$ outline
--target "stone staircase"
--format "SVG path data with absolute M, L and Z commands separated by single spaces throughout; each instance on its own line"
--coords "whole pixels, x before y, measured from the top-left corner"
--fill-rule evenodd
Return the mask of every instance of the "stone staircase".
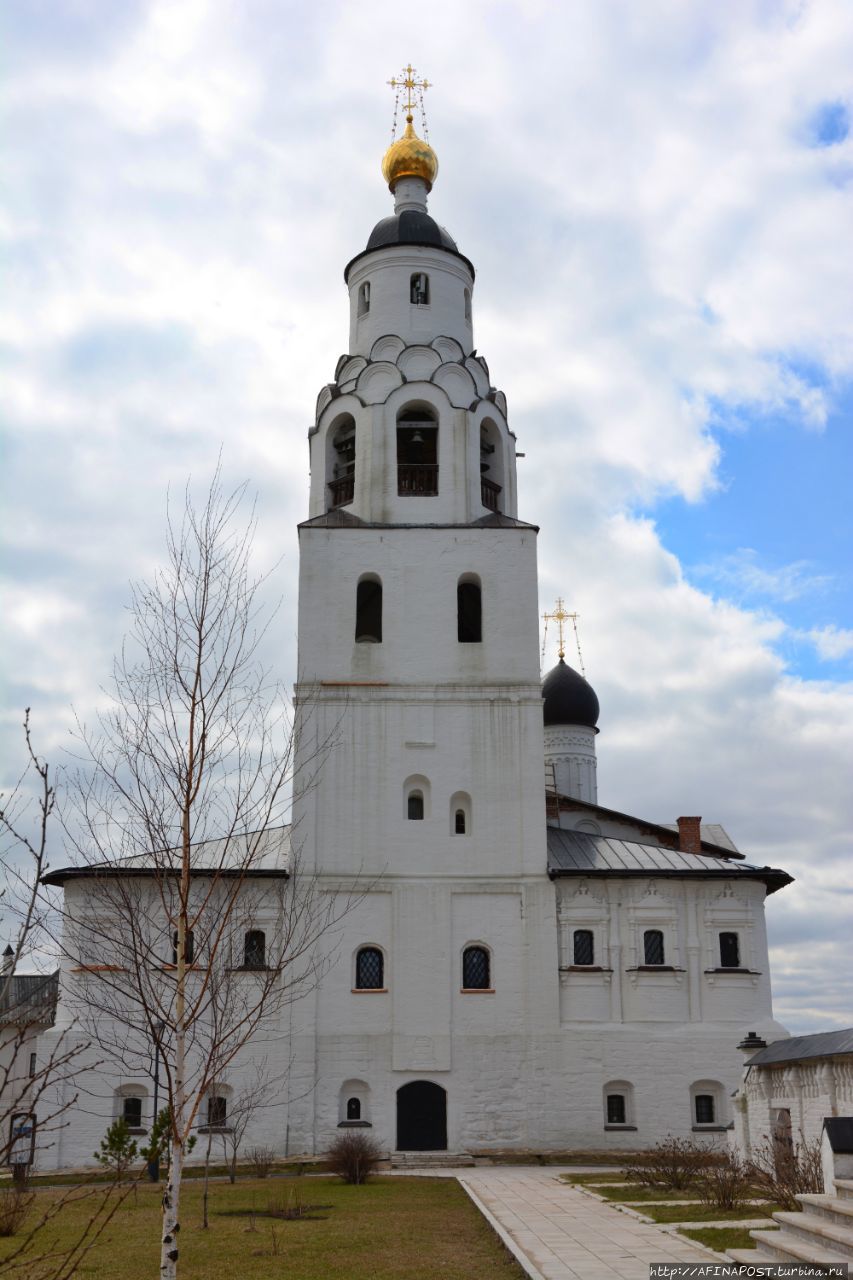
M 444 1151 L 411 1151 L 407 1152 L 392 1152 L 389 1161 L 390 1167 L 400 1169 L 415 1169 L 457 1167 L 475 1167 L 475 1159 L 467 1152 L 455 1153 Z
M 739 1263 L 774 1262 L 824 1264 L 853 1263 L 853 1180 L 835 1179 L 836 1195 L 802 1194 L 797 1197 L 803 1207 L 801 1212 L 776 1211 L 772 1217 L 779 1225 L 779 1230 L 756 1229 L 749 1232 L 757 1245 L 757 1252 L 752 1250 L 729 1250 L 729 1256 Z

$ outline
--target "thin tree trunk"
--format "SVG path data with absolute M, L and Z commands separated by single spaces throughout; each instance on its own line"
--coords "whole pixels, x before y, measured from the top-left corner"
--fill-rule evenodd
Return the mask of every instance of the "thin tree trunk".
M 205 1156 L 203 1188 L 203 1214 L 202 1229 L 209 1229 L 208 1206 L 209 1180 L 209 1169 L 212 1139 L 212 1135 L 209 1131 Z
M 187 1135 L 185 1131 L 186 1094 L 185 1086 L 186 1014 L 186 946 L 188 930 L 187 906 L 189 897 L 190 865 L 189 803 L 185 800 L 183 817 L 182 864 L 177 942 L 177 962 L 175 1016 L 175 1076 L 172 1124 L 172 1146 L 168 1181 L 163 1200 L 163 1230 L 161 1248 L 161 1280 L 177 1280 L 179 1249 L 178 1245 L 180 1192 Z M 188 780 L 185 794 L 189 797 L 193 774 L 193 736 L 194 718 L 191 712 Z

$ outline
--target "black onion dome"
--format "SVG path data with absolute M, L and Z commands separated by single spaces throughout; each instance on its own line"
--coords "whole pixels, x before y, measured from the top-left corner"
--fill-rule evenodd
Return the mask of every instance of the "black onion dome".
M 544 725 L 579 725 L 595 728 L 599 715 L 599 701 L 594 691 L 585 678 L 565 663 L 562 657 L 559 662 L 547 675 L 542 685 Z
M 371 232 L 365 250 L 354 257 L 346 267 L 344 275 L 346 281 L 354 263 L 367 254 L 383 248 L 401 245 L 409 245 L 441 248 L 462 259 L 474 275 L 474 269 L 469 260 L 462 255 L 451 235 L 427 213 L 416 209 L 408 209 L 380 220 Z

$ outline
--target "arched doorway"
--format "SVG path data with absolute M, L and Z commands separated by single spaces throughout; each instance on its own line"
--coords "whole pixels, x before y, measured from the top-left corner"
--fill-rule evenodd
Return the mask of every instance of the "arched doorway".
M 446 1091 L 435 1083 L 423 1080 L 410 1082 L 397 1090 L 397 1150 L 427 1151 L 447 1149 Z

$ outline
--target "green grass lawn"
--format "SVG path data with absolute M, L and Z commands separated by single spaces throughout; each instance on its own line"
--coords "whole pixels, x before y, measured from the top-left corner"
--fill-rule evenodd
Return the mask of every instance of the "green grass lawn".
M 700 1204 L 690 1205 L 646 1205 L 638 1210 L 658 1223 L 667 1223 L 702 1221 L 714 1222 L 743 1219 L 756 1219 L 766 1215 L 768 1219 L 775 1210 L 779 1209 L 779 1205 L 766 1203 L 729 1210 L 714 1209 Z
M 280 1275 L 290 1280 L 458 1280 L 522 1280 L 523 1274 L 455 1179 L 388 1177 L 354 1188 L 332 1178 L 312 1177 L 296 1181 L 266 1180 L 214 1183 L 210 1189 L 210 1230 L 201 1231 L 201 1188 L 196 1181 L 182 1188 L 179 1274 L 183 1280 L 267 1280 Z M 140 1184 L 136 1201 L 130 1196 L 74 1275 L 82 1280 L 150 1280 L 159 1273 L 159 1190 L 151 1184 Z M 297 1188 L 303 1203 L 324 1206 L 315 1217 L 284 1222 L 263 1216 L 265 1209 L 286 1204 Z M 56 1245 L 86 1217 L 91 1205 L 85 1201 L 64 1210 L 40 1248 Z M 15 1241 L 0 1239 L 0 1273 Z M 45 1189 L 37 1193 L 38 1199 L 59 1194 Z
M 725 1252 L 731 1249 L 756 1249 L 756 1243 L 751 1237 L 748 1229 L 732 1227 L 716 1229 L 712 1228 L 686 1229 L 680 1230 L 679 1234 L 686 1236 L 709 1248 L 718 1252 Z
M 625 1174 L 621 1173 L 584 1173 L 580 1174 L 564 1173 L 560 1175 L 561 1180 L 577 1185 L 607 1184 L 614 1183 L 625 1183 Z
M 592 1192 L 610 1201 L 625 1203 L 648 1201 L 689 1200 L 696 1198 L 696 1192 L 689 1189 L 673 1191 L 655 1187 L 647 1187 L 636 1183 L 628 1185 L 589 1187 Z

